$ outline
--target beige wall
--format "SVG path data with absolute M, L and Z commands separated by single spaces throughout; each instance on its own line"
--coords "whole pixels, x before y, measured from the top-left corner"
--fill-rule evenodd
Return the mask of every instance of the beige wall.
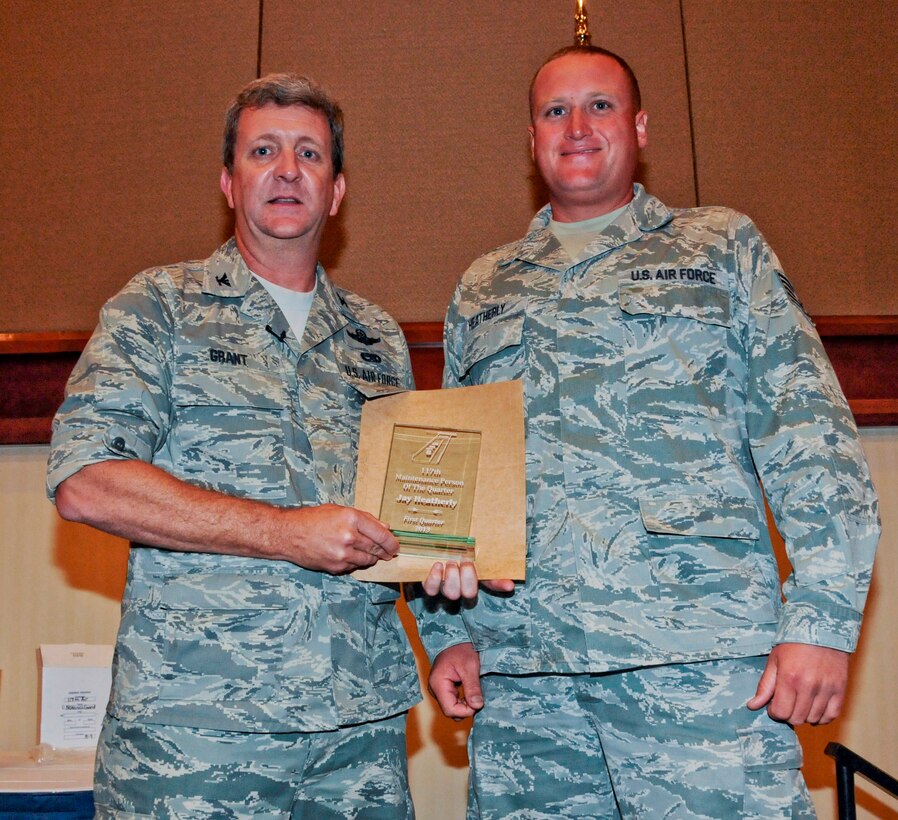
M 47 447 L 0 447 L 0 568 L 0 749 L 27 750 L 37 741 L 37 648 L 40 643 L 110 643 L 115 639 L 127 552 L 125 543 L 84 526 L 62 522 L 44 497 L 43 484 Z M 832 726 L 801 730 L 806 775 L 822 820 L 835 818 L 834 767 L 822 751 L 829 740 L 840 741 L 891 773 L 898 774 L 898 702 L 893 694 L 898 667 L 894 646 L 894 631 L 898 618 L 898 598 L 889 592 L 898 574 L 898 428 L 864 429 L 862 437 L 881 499 L 885 533 L 881 544 L 859 652 L 854 656 L 849 706 L 845 715 Z M 457 724 L 439 717 L 429 698 L 412 711 L 409 723 L 410 771 L 419 820 L 462 820 L 466 784 L 466 723 Z M 898 803 L 858 778 L 859 818 L 898 818 Z
M 574 0 L 514 0 L 500 3 L 460 0 L 358 2 L 354 0 L 163 0 L 149 4 L 81 0 L 52 4 L 7 0 L 0 5 L 0 151 L 6 159 L 0 192 L 4 229 L 0 234 L 0 331 L 82 330 L 93 327 L 99 306 L 133 274 L 146 266 L 206 256 L 229 231 L 229 216 L 217 187 L 222 112 L 229 97 L 258 70 L 305 70 L 332 88 L 347 112 L 348 192 L 342 215 L 331 226 L 322 256 L 339 282 L 378 301 L 402 321 L 440 320 L 456 279 L 475 255 L 521 235 L 542 194 L 529 162 L 525 91 L 533 70 L 549 52 L 572 41 Z M 898 314 L 891 259 L 898 254 L 898 234 L 879 225 L 896 210 L 896 139 L 892 112 L 898 78 L 898 3 L 857 0 L 588 0 L 594 40 L 628 56 L 641 79 L 650 132 L 640 175 L 653 191 L 673 205 L 726 204 L 748 211 L 769 235 L 811 313 Z
M 880 214 L 893 213 L 898 202 L 894 159 L 898 151 L 893 100 L 898 89 L 898 63 L 894 33 L 898 28 L 898 4 L 892 0 L 865 2 L 858 0 L 742 0 L 722 4 L 719 0 L 684 0 L 699 198 L 703 204 L 725 204 L 752 215 L 773 245 L 812 314 L 897 313 L 896 278 L 882 252 Z
M 256 74 L 258 1 L 170 0 L 150 3 L 91 0 L 52 3 L 6 0 L 0 4 L 0 108 L 0 151 L 5 159 L 0 194 L 4 217 L 0 251 L 6 273 L 0 280 L 0 329 L 11 331 L 80 330 L 93 328 L 100 305 L 138 271 L 147 266 L 207 255 L 228 233 L 223 199 L 218 189 L 221 116 L 234 89 Z
M 805 755 L 805 774 L 822 820 L 836 816 L 833 761 L 822 752 L 829 741 L 843 743 L 894 776 L 898 776 L 898 700 L 895 696 L 895 682 L 898 677 L 898 656 L 895 651 L 895 627 L 898 622 L 898 598 L 893 592 L 898 573 L 898 428 L 867 428 L 862 431 L 862 439 L 881 504 L 883 532 L 875 564 L 873 582 L 865 613 L 865 619 L 858 650 L 853 657 L 847 709 L 838 721 L 826 727 L 805 727 L 799 731 Z M 898 802 L 864 780 L 857 777 L 858 817 L 898 820 Z

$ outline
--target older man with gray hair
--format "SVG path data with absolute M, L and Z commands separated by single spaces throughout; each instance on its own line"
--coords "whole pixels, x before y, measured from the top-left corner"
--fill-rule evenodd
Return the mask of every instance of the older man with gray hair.
M 405 754 L 405 713 L 420 697 L 414 661 L 395 609 L 397 587 L 357 582 L 349 572 L 395 556 L 399 542 L 374 516 L 352 508 L 360 412 L 365 401 L 413 387 L 407 347 L 398 325 L 377 306 L 332 284 L 317 258 L 326 218 L 336 214 L 344 195 L 342 114 L 337 104 L 308 78 L 271 74 L 244 87 L 227 113 L 220 187 L 235 213 L 235 236 L 205 260 L 151 269 L 136 276 L 102 310 L 100 323 L 72 375 L 54 427 L 47 488 L 62 516 L 132 540 L 109 708 L 98 749 L 95 797 L 98 816 L 194 817 L 269 816 L 411 817 Z

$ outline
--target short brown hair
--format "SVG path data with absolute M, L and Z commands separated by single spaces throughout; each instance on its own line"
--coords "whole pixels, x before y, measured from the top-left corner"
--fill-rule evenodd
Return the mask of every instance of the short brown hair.
M 343 116 L 341 108 L 322 87 L 309 78 L 299 75 L 282 73 L 264 76 L 247 84 L 236 96 L 226 111 L 222 153 L 223 164 L 229 173 L 233 173 L 237 129 L 241 112 L 248 108 L 260 108 L 271 102 L 281 107 L 300 105 L 324 113 L 331 133 L 331 154 L 334 177 L 342 172 L 344 163 Z
M 571 45 L 558 50 L 550 55 L 539 67 L 532 77 L 529 89 L 529 103 L 532 122 L 533 116 L 533 91 L 536 80 L 542 69 L 548 64 L 562 57 L 572 54 L 577 54 L 603 56 L 610 58 L 622 68 L 627 78 L 630 88 L 632 102 L 636 111 L 641 110 L 641 95 L 637 78 L 630 66 L 622 57 L 606 49 L 591 45 Z

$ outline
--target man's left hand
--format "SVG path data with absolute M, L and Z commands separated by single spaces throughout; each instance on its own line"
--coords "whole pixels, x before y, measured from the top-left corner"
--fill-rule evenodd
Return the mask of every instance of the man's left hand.
M 775 646 L 768 657 L 767 665 L 759 681 L 756 693 L 746 704 L 749 709 L 756 710 L 766 706 L 771 718 L 796 726 L 806 722 L 813 724 L 827 724 L 839 716 L 844 700 L 848 677 L 849 653 L 830 648 L 796 643 L 786 643 Z

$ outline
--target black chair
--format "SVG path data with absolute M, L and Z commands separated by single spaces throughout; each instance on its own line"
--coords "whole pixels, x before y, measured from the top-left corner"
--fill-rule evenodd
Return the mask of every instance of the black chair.
M 856 808 L 854 786 L 854 773 L 860 774 L 891 795 L 898 798 L 898 780 L 880 769 L 848 748 L 832 741 L 825 748 L 825 753 L 834 759 L 836 764 L 836 773 L 839 820 L 856 820 Z

